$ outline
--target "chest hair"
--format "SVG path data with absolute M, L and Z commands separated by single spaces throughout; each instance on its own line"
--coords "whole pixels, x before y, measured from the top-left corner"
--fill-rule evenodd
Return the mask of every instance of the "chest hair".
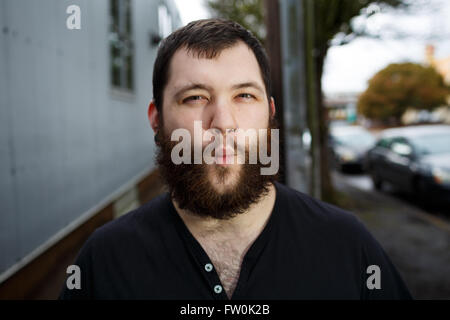
M 249 245 L 249 241 L 233 241 L 220 239 L 216 239 L 214 241 L 202 239 L 200 242 L 202 246 L 208 255 L 214 266 L 226 293 L 230 299 L 236 287 L 239 277 L 242 262 Z

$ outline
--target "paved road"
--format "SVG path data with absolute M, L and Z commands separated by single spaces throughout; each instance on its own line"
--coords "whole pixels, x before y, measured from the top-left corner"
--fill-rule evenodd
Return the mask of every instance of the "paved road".
M 374 191 L 370 179 L 364 175 L 333 173 L 334 185 L 339 192 L 348 199 L 346 206 L 360 218 L 384 248 L 401 273 L 415 299 L 450 299 L 450 221 L 441 213 L 430 213 L 423 210 L 407 197 L 399 195 L 393 190 L 388 190 L 381 192 Z

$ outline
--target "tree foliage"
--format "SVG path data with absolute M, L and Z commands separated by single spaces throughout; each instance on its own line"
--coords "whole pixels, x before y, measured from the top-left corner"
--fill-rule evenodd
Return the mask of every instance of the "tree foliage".
M 212 12 L 213 16 L 216 17 L 225 18 L 236 22 L 240 24 L 248 30 L 250 30 L 259 41 L 264 44 L 266 35 L 266 28 L 264 18 L 264 0 L 208 0 L 207 3 Z
M 446 98 L 450 93 L 449 88 L 446 86 L 442 77 L 434 68 L 412 63 L 403 63 L 399 64 L 391 64 L 373 76 L 366 91 L 360 97 L 358 103 L 358 112 L 370 119 L 386 121 L 392 118 L 399 120 L 402 114 L 409 108 L 430 110 L 446 103 Z
M 356 37 L 369 35 L 365 29 L 363 25 L 356 25 L 351 23 L 353 18 L 357 16 L 361 16 L 367 18 L 388 7 L 406 7 L 405 0 L 313 0 L 314 4 L 315 36 L 316 49 L 325 53 L 331 44 L 331 40 L 337 35 L 340 37 L 333 43 L 339 45 L 348 43 Z M 239 23 L 249 30 L 264 44 L 266 35 L 264 4 L 264 0 L 207 0 L 207 4 L 214 16 L 229 19 Z M 369 36 L 376 37 L 376 35 Z
M 365 19 L 387 8 L 407 7 L 405 0 L 313 0 L 314 6 L 314 18 L 315 22 L 314 26 L 315 30 L 316 50 L 319 50 L 324 57 L 328 49 L 332 43 L 331 40 L 337 40 L 332 44 L 341 45 L 348 43 L 357 37 L 362 36 L 366 36 L 377 37 L 377 35 L 369 34 L 366 29 L 364 24 L 356 24 L 352 23 L 353 18 L 359 16 Z

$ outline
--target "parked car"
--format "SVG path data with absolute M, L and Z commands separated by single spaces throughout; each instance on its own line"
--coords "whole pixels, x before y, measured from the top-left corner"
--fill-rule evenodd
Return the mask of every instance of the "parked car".
M 336 168 L 342 171 L 352 168 L 363 170 L 366 153 L 375 143 L 376 139 L 368 130 L 360 126 L 334 126 L 330 128 L 329 143 L 332 160 Z
M 396 187 L 408 192 L 414 193 L 422 201 L 428 203 L 450 204 L 450 125 L 428 125 L 426 126 L 414 126 L 384 130 L 375 146 L 367 153 L 367 165 L 375 188 L 381 189 L 384 182 L 388 182 Z

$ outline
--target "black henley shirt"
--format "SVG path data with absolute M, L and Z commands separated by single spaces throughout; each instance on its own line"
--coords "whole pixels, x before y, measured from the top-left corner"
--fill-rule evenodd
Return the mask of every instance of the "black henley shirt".
M 410 294 L 396 269 L 380 245 L 353 214 L 294 190 L 276 182 L 276 198 L 274 208 L 263 230 L 245 254 L 232 300 L 253 299 L 273 300 L 286 299 L 411 299 Z M 59 299 L 127 299 L 224 300 L 228 299 L 210 259 L 199 243 L 190 232 L 174 208 L 168 193 L 154 199 L 135 210 L 99 228 L 90 236 L 79 253 L 75 263 L 81 270 L 81 289 L 69 289 L 64 285 Z M 367 281 L 371 274 L 367 268 L 372 265 L 378 266 L 380 271 L 380 289 L 368 287 Z

